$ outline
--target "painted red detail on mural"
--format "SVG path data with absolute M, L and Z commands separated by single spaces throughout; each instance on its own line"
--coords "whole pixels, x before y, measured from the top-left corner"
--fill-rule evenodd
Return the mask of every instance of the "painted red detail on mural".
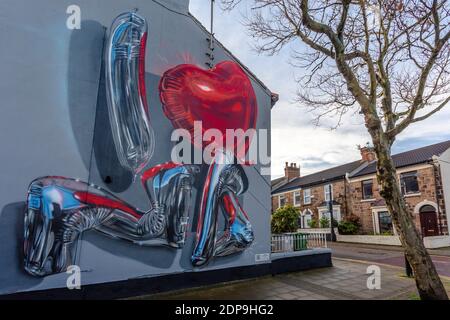
M 256 97 L 251 82 L 246 74 L 237 63 L 230 61 L 225 61 L 217 64 L 212 70 L 204 70 L 194 65 L 186 64 L 179 65 L 165 72 L 161 80 L 159 90 L 164 113 L 171 121 L 174 127 L 186 129 L 191 133 L 192 143 L 197 147 L 204 147 L 210 143 L 217 144 L 217 147 L 226 147 L 226 129 L 240 130 L 255 129 L 258 110 Z M 194 121 L 202 121 L 202 134 L 209 129 L 219 129 L 223 136 L 223 141 L 213 142 L 202 142 L 200 146 L 194 136 Z M 246 139 L 242 137 L 235 142 L 233 152 L 237 155 L 245 155 L 248 150 L 252 136 Z
M 229 222 L 230 224 L 234 223 L 234 222 L 236 218 L 236 210 L 230 197 L 227 193 L 223 197 L 223 204 L 226 212 L 228 213 L 229 217 Z
M 168 170 L 182 165 L 172 162 L 165 162 L 167 163 L 160 164 L 153 167 L 147 170 L 142 174 L 141 178 L 141 182 L 145 185 L 146 181 L 154 177 L 160 172 L 163 170 Z
M 111 199 L 98 195 L 87 192 L 75 192 L 74 197 L 81 202 L 87 204 L 114 209 L 118 209 L 131 215 L 138 219 L 142 216 L 135 210 L 126 204 L 116 200 Z

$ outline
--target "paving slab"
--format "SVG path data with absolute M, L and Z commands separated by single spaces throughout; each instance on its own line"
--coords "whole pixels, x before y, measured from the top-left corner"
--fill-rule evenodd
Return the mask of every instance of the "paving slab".
M 332 267 L 278 275 L 199 288 L 139 297 L 133 299 L 159 299 L 182 300 L 200 300 L 207 299 L 218 300 L 222 299 L 239 300 L 323 300 L 327 299 L 340 300 L 357 300 L 374 299 L 378 300 L 391 299 L 417 299 L 417 292 L 414 280 L 403 275 L 403 269 L 396 266 L 380 265 L 381 277 L 381 289 L 368 289 L 367 284 L 367 278 L 372 275 L 366 273 L 369 265 L 376 264 L 372 261 L 365 262 L 334 258 Z M 450 281 L 445 277 L 444 282 L 450 293 Z

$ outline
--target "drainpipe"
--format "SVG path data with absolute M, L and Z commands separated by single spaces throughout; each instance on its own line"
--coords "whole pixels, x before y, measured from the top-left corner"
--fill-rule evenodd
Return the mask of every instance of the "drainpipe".
M 345 211 L 345 215 L 348 216 L 349 210 L 349 206 L 347 194 L 350 189 L 348 183 L 349 185 L 350 181 L 349 173 L 346 173 L 344 179 L 344 195 Z
M 330 215 L 331 238 L 331 242 L 336 242 L 336 235 L 335 233 L 333 223 L 334 225 L 334 220 L 333 213 L 334 215 L 333 208 L 333 196 L 332 191 L 333 191 L 332 187 L 332 183 L 330 183 L 328 187 L 329 192 L 330 196 L 329 195 L 330 200 L 328 202 L 328 208 Z
M 438 190 L 437 184 L 436 182 L 438 175 L 440 178 L 440 172 L 439 168 L 440 168 L 438 160 L 438 157 L 434 156 L 432 158 L 431 164 L 433 165 L 433 169 L 435 184 L 435 191 L 437 206 L 438 221 L 439 227 L 439 235 L 443 235 L 442 228 L 441 211 L 439 203 Z

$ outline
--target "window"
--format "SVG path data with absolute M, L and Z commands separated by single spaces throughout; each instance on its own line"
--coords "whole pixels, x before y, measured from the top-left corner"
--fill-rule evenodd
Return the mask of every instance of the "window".
M 425 205 L 421 207 L 419 211 L 421 213 L 427 213 L 431 212 L 436 213 L 436 209 L 431 205 Z
M 305 205 L 310 204 L 311 204 L 311 189 L 306 189 L 303 191 L 304 203 Z
M 341 221 L 341 217 L 340 208 L 334 207 L 333 210 L 333 219 L 335 223 Z M 327 218 L 329 221 L 330 219 L 330 213 L 328 209 L 328 208 L 326 209 L 319 209 L 319 218 Z
M 388 211 L 379 211 L 378 214 L 379 226 L 379 230 L 380 234 L 393 234 L 393 228 L 392 219 Z
M 418 193 L 419 191 L 419 187 L 418 183 L 417 172 L 416 171 L 412 172 L 402 173 L 400 176 L 401 190 L 404 195 Z
M 301 195 L 300 191 L 295 191 L 294 194 L 294 206 L 300 206 L 301 204 Z
M 284 207 L 286 204 L 286 200 L 285 195 L 279 195 L 279 207 Z
M 303 221 L 303 228 L 311 228 L 312 214 L 310 210 L 306 210 L 304 213 L 303 217 L 302 215 Z
M 333 199 L 333 194 L 332 196 L 333 190 L 333 185 L 329 184 L 324 186 L 325 201 L 332 201 Z M 330 191 L 330 185 L 331 187 L 331 194 Z
M 371 178 L 370 180 L 366 180 L 362 181 L 362 191 L 363 199 L 373 199 L 373 181 Z

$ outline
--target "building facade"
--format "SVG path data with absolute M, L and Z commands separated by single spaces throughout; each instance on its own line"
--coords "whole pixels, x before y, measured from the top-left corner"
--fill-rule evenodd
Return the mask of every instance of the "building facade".
M 67 12 L 75 11 L 72 1 L 62 0 L 18 1 L 0 0 L 0 37 L 7 45 L 0 55 L 0 94 L 5 102 L 2 106 L 0 144 L 2 155 L 0 191 L 0 295 L 43 294 L 56 295 L 55 291 L 67 293 L 68 274 L 82 273 L 83 290 L 72 290 L 70 294 L 77 298 L 89 297 L 84 288 L 95 295 L 95 285 L 121 288 L 101 291 L 99 296 L 116 298 L 138 283 L 147 293 L 204 284 L 203 273 L 208 271 L 210 281 L 229 279 L 227 275 L 250 274 L 246 272 L 230 272 L 233 268 L 271 271 L 270 196 L 269 176 L 261 174 L 261 162 L 246 167 L 230 160 L 239 149 L 229 145 L 219 148 L 218 141 L 197 145 L 195 139 L 182 139 L 192 150 L 210 147 L 214 152 L 214 161 L 183 163 L 175 151 L 174 132 L 196 132 L 195 123 L 202 122 L 203 134 L 211 127 L 225 136 L 226 130 L 244 131 L 248 129 L 270 133 L 270 115 L 276 96 L 218 41 L 214 39 L 214 62 L 206 54 L 211 52 L 211 35 L 189 11 L 189 0 L 77 0 L 76 7 L 81 11 L 80 28 L 66 28 L 68 19 L 76 19 Z M 206 197 L 208 205 L 199 206 Z
M 351 214 L 359 217 L 361 225 L 360 234 L 377 234 L 386 235 L 395 234 L 391 218 L 385 203 L 380 194 L 380 190 L 376 177 L 376 158 L 372 149 L 368 147 L 360 148 L 361 154 L 361 160 L 303 177 L 299 176 L 291 180 L 286 180 L 272 191 L 272 211 L 286 204 L 291 204 L 300 209 L 300 228 L 308 228 L 318 225 L 313 223 L 303 223 L 314 219 L 318 221 L 325 215 L 329 218 L 329 211 L 327 205 L 329 198 L 329 189 L 328 185 L 332 185 L 333 215 L 338 222 Z M 450 200 L 450 140 L 440 143 L 394 155 L 393 159 L 397 169 L 399 183 L 406 202 L 413 216 L 417 228 L 424 237 L 448 235 L 448 204 Z
M 340 221 L 348 210 L 349 204 L 348 193 L 349 183 L 345 176 L 361 165 L 361 161 L 357 161 L 340 166 L 302 177 L 300 175 L 291 179 L 286 178 L 284 183 L 273 189 L 272 194 L 272 212 L 289 203 L 300 210 L 299 224 L 301 228 L 319 227 L 321 218 L 330 218 L 328 204 L 330 197 L 333 202 L 333 216 L 336 221 Z

